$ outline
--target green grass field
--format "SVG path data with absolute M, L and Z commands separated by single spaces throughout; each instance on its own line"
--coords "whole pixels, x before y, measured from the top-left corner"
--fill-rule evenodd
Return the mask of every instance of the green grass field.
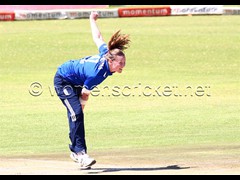
M 239 60 L 240 54 L 240 16 L 184 16 L 176 17 L 119 18 L 98 19 L 98 25 L 106 41 L 108 41 L 112 33 L 119 29 L 124 33 L 129 33 L 132 41 L 131 46 L 126 52 L 127 64 L 122 74 L 116 74 L 110 77 L 99 86 L 98 96 L 91 96 L 85 110 L 85 123 L 88 151 L 98 151 L 132 149 L 139 149 L 171 147 L 184 147 L 240 145 L 240 96 L 239 92 L 240 82 Z M 0 126 L 0 156 L 34 154 L 63 153 L 68 152 L 68 123 L 65 109 L 55 93 L 53 85 L 53 78 L 58 66 L 69 59 L 76 59 L 88 55 L 97 54 L 97 49 L 92 40 L 90 27 L 88 19 L 80 19 L 76 20 L 55 20 L 0 22 L 0 108 Z M 32 96 L 29 92 L 32 82 L 39 82 L 42 86 L 43 93 L 38 96 Z M 42 90 L 35 87 L 35 91 Z

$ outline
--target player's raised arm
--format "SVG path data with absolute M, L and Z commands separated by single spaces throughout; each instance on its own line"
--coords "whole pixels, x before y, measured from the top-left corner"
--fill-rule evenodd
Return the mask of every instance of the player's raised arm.
M 90 23 L 92 34 L 92 36 L 93 40 L 98 48 L 104 43 L 104 41 L 100 31 L 96 23 L 97 20 L 99 15 L 98 14 L 97 12 L 93 11 L 92 11 L 89 18 L 90 19 Z

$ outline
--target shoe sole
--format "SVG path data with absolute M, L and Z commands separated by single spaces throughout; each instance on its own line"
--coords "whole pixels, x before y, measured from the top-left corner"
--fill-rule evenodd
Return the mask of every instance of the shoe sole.
M 91 166 L 87 167 L 80 167 L 80 170 L 90 170 L 91 168 Z
M 96 160 L 94 160 L 95 161 L 91 161 L 93 162 L 91 163 L 86 167 L 90 167 L 95 164 L 96 164 Z

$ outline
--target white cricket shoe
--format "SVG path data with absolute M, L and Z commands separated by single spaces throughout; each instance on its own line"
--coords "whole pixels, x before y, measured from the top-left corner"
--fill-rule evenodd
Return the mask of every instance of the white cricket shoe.
M 94 165 L 96 162 L 96 160 L 88 156 L 90 155 L 87 154 L 81 154 L 83 155 L 79 155 L 77 156 L 78 162 L 79 164 L 81 169 L 90 169 L 92 165 Z
M 79 163 L 81 169 L 91 169 L 91 166 L 95 164 L 96 162 L 96 160 L 92 158 L 88 157 L 90 156 L 85 153 L 86 154 L 82 154 L 80 155 L 73 152 L 71 152 L 70 155 L 70 157 L 74 162 Z

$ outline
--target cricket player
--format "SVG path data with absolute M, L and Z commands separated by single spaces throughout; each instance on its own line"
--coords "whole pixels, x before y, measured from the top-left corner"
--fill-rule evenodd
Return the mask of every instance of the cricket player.
M 125 66 L 126 58 L 123 51 L 129 47 L 130 41 L 129 35 L 121 34 L 120 30 L 113 34 L 108 44 L 105 43 L 96 22 L 98 18 L 98 13 L 93 11 L 90 15 L 89 19 L 91 28 L 92 38 L 98 49 L 99 53 L 95 55 L 89 56 L 74 60 L 70 60 L 59 66 L 54 78 L 54 86 L 57 94 L 67 110 L 69 126 L 69 136 L 71 143 L 69 146 L 71 152 L 70 156 L 74 161 L 79 163 L 81 169 L 88 169 L 97 162 L 95 159 L 90 157 L 87 153 L 87 147 L 85 138 L 84 119 L 84 108 L 89 98 L 90 93 L 92 89 L 104 81 L 109 76 L 116 72 L 120 74 Z

